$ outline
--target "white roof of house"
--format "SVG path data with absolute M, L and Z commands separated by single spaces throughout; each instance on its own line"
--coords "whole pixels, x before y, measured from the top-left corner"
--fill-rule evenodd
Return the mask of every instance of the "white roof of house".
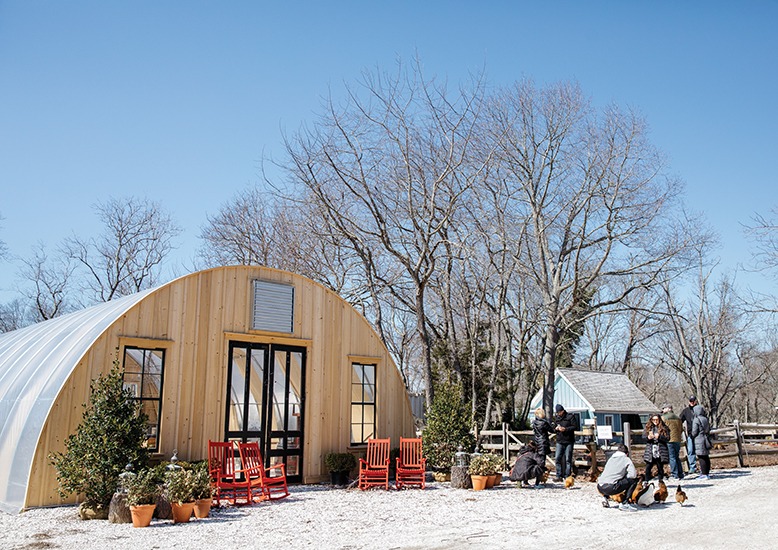
M 38 441 L 52 405 L 69 376 L 99 336 L 127 311 L 156 289 L 150 289 L 11 332 L 0 334 L 0 510 L 15 513 L 23 508 L 27 487 L 27 482 Z

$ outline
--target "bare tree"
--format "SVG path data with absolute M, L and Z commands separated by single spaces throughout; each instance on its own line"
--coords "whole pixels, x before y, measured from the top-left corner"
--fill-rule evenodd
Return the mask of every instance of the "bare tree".
M 758 269 L 775 270 L 778 266 L 778 221 L 775 220 L 778 215 L 778 207 L 774 207 L 771 211 L 770 216 L 766 217 L 761 214 L 755 214 L 752 220 L 752 225 L 744 227 L 746 234 L 751 238 L 755 245 L 753 256 Z
M 421 351 L 427 404 L 431 404 L 434 392 L 432 367 L 428 288 L 441 257 L 445 255 L 446 230 L 455 218 L 461 197 L 481 168 L 467 156 L 481 97 L 480 85 L 451 97 L 444 86 L 432 80 L 425 80 L 418 62 L 408 72 L 401 67 L 396 75 L 365 73 L 361 91 L 350 89 L 346 106 L 340 109 L 330 101 L 326 105 L 326 112 L 311 129 L 304 129 L 286 142 L 290 174 L 320 217 L 321 227 L 329 230 L 332 240 L 350 248 L 361 263 L 362 278 L 374 293 L 387 292 L 404 307 L 416 314 L 416 327 Z
M 712 422 L 717 425 L 725 412 L 732 409 L 733 401 L 742 390 L 764 379 L 767 373 L 766 366 L 756 368 L 758 363 L 751 360 L 755 355 L 753 347 L 747 339 L 753 328 L 755 318 L 744 314 L 739 307 L 740 301 L 730 278 L 722 277 L 715 285 L 712 280 L 715 265 L 707 265 L 704 253 L 700 250 L 697 284 L 692 298 L 682 302 L 678 297 L 679 292 L 665 283 L 662 288 L 668 311 L 666 321 L 670 327 L 669 337 L 663 340 L 663 352 L 665 364 L 676 371 L 680 376 L 686 388 L 693 392 L 707 409 Z
M 5 259 L 8 254 L 8 249 L 6 244 L 1 238 L 0 241 L 0 260 Z M 0 222 L 2 222 L 4 218 L 0 214 Z M 1 223 L 0 227 L 2 227 Z
M 71 279 L 75 268 L 70 258 L 65 255 L 56 255 L 52 259 L 48 254 L 43 243 L 38 243 L 30 257 L 22 260 L 23 266 L 19 273 L 31 286 L 21 291 L 29 301 L 33 312 L 33 321 L 38 322 L 50 319 L 69 312 L 72 308 L 69 303 L 69 294 L 72 281 Z
M 24 327 L 35 322 L 31 317 L 28 309 L 24 301 L 17 298 L 5 304 L 0 304 L 0 333 L 10 332 Z
M 147 199 L 130 198 L 126 199 L 109 198 L 106 202 L 96 204 L 95 209 L 105 228 L 105 233 L 98 238 L 82 239 L 75 236 L 64 241 L 67 255 L 86 270 L 85 289 L 91 299 L 98 301 L 108 301 L 117 297 L 131 294 L 156 285 L 160 265 L 173 248 L 173 239 L 181 232 L 170 216 L 160 205 Z
M 663 175 L 661 157 L 648 142 L 644 123 L 636 114 L 612 107 L 597 115 L 576 86 L 565 84 L 539 90 L 524 82 L 494 98 L 490 110 L 493 131 L 498 147 L 497 157 L 505 173 L 506 183 L 516 189 L 515 207 L 529 222 L 517 251 L 517 259 L 523 267 L 521 274 L 534 284 L 542 299 L 545 330 L 543 364 L 545 376 L 543 407 L 550 411 L 553 401 L 556 353 L 561 339 L 571 326 L 584 320 L 574 315 L 576 296 L 593 295 L 587 315 L 592 315 L 618 304 L 636 289 L 654 284 L 659 273 L 666 269 L 687 243 L 683 235 L 673 234 L 669 215 L 678 190 L 675 182 Z M 618 280 L 633 281 L 631 285 L 615 285 Z
M 207 218 L 208 222 L 201 230 L 200 237 L 203 242 L 199 254 L 209 266 L 224 265 L 272 265 L 271 258 L 277 243 L 273 231 L 273 220 L 275 212 L 271 202 L 273 198 L 254 187 L 241 192 L 233 199 L 222 206 L 217 214 Z

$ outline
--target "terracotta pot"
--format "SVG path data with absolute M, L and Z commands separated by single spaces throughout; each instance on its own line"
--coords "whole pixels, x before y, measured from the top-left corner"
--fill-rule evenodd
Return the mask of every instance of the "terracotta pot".
M 173 515 L 173 519 L 174 523 L 184 523 L 189 522 L 193 512 L 195 506 L 195 502 L 190 502 L 181 504 L 175 503 L 171 503 Z
M 471 475 L 471 479 L 473 488 L 473 490 L 478 491 L 482 490 L 486 488 L 488 479 L 491 476 L 475 475 Z
M 156 504 L 148 504 L 144 505 L 130 506 L 130 511 L 132 519 L 133 527 L 139 528 L 140 527 L 147 527 L 150 525 L 154 511 L 156 507 Z
M 493 487 L 495 482 L 495 479 L 493 474 L 484 477 L 488 478 L 486 480 L 486 488 L 489 489 Z
M 503 476 L 502 473 L 495 473 L 493 477 L 493 486 L 497 486 L 501 484 Z
M 209 515 L 212 504 L 212 499 L 210 498 L 195 500 L 194 513 L 197 519 L 207 518 Z

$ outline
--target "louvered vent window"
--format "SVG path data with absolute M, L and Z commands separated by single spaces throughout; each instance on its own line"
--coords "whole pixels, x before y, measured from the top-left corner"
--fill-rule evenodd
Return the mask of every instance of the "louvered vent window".
M 254 280 L 254 300 L 252 329 L 288 333 L 292 333 L 294 321 L 293 315 L 294 307 L 294 287 L 287 285 L 266 281 Z

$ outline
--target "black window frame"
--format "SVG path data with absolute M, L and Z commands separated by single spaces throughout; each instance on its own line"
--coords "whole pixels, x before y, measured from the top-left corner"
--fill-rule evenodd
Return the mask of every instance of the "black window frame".
M 351 361 L 351 390 L 350 394 L 351 398 L 351 404 L 349 412 L 349 436 L 350 446 L 354 447 L 367 445 L 367 440 L 371 437 L 375 437 L 376 432 L 377 414 L 377 375 L 378 365 L 375 363 L 368 363 L 357 361 Z M 354 372 L 355 367 L 362 367 L 360 381 L 362 401 L 353 401 L 353 392 L 355 384 L 353 380 Z M 373 380 L 372 388 L 373 390 L 372 401 L 365 401 L 365 387 L 371 385 L 365 383 L 365 367 L 371 367 L 373 371 L 372 381 Z M 365 437 L 365 426 L 370 425 L 365 422 L 365 411 L 368 406 L 372 406 L 373 410 L 372 435 L 369 437 Z M 353 414 L 354 406 L 359 406 L 361 409 L 361 423 L 355 423 Z M 360 425 L 362 440 L 357 442 L 353 439 L 354 429 L 355 425 Z
M 140 405 L 139 411 L 143 411 L 144 402 L 156 402 L 157 410 L 157 419 L 156 423 L 147 423 L 148 428 L 155 427 L 154 445 L 148 445 L 149 451 L 154 452 L 159 451 L 160 445 L 159 446 L 161 429 L 164 380 L 166 352 L 165 348 L 156 348 L 126 345 L 125 344 L 123 354 L 123 381 L 125 384 L 129 383 L 127 379 L 127 354 L 128 350 L 134 350 L 143 352 L 143 361 L 140 363 L 141 367 L 141 378 L 139 391 L 140 397 L 133 397 L 133 401 L 139 401 Z M 146 352 L 151 353 L 156 352 L 160 353 L 161 358 L 160 365 L 160 372 L 159 393 L 158 397 L 143 397 L 143 390 L 144 386 L 143 379 L 146 375 L 146 368 L 147 364 L 146 357 Z M 151 439 L 151 435 L 148 435 L 147 442 Z M 151 434 L 149 429 L 146 434 Z M 133 362 L 138 362 L 133 359 Z

